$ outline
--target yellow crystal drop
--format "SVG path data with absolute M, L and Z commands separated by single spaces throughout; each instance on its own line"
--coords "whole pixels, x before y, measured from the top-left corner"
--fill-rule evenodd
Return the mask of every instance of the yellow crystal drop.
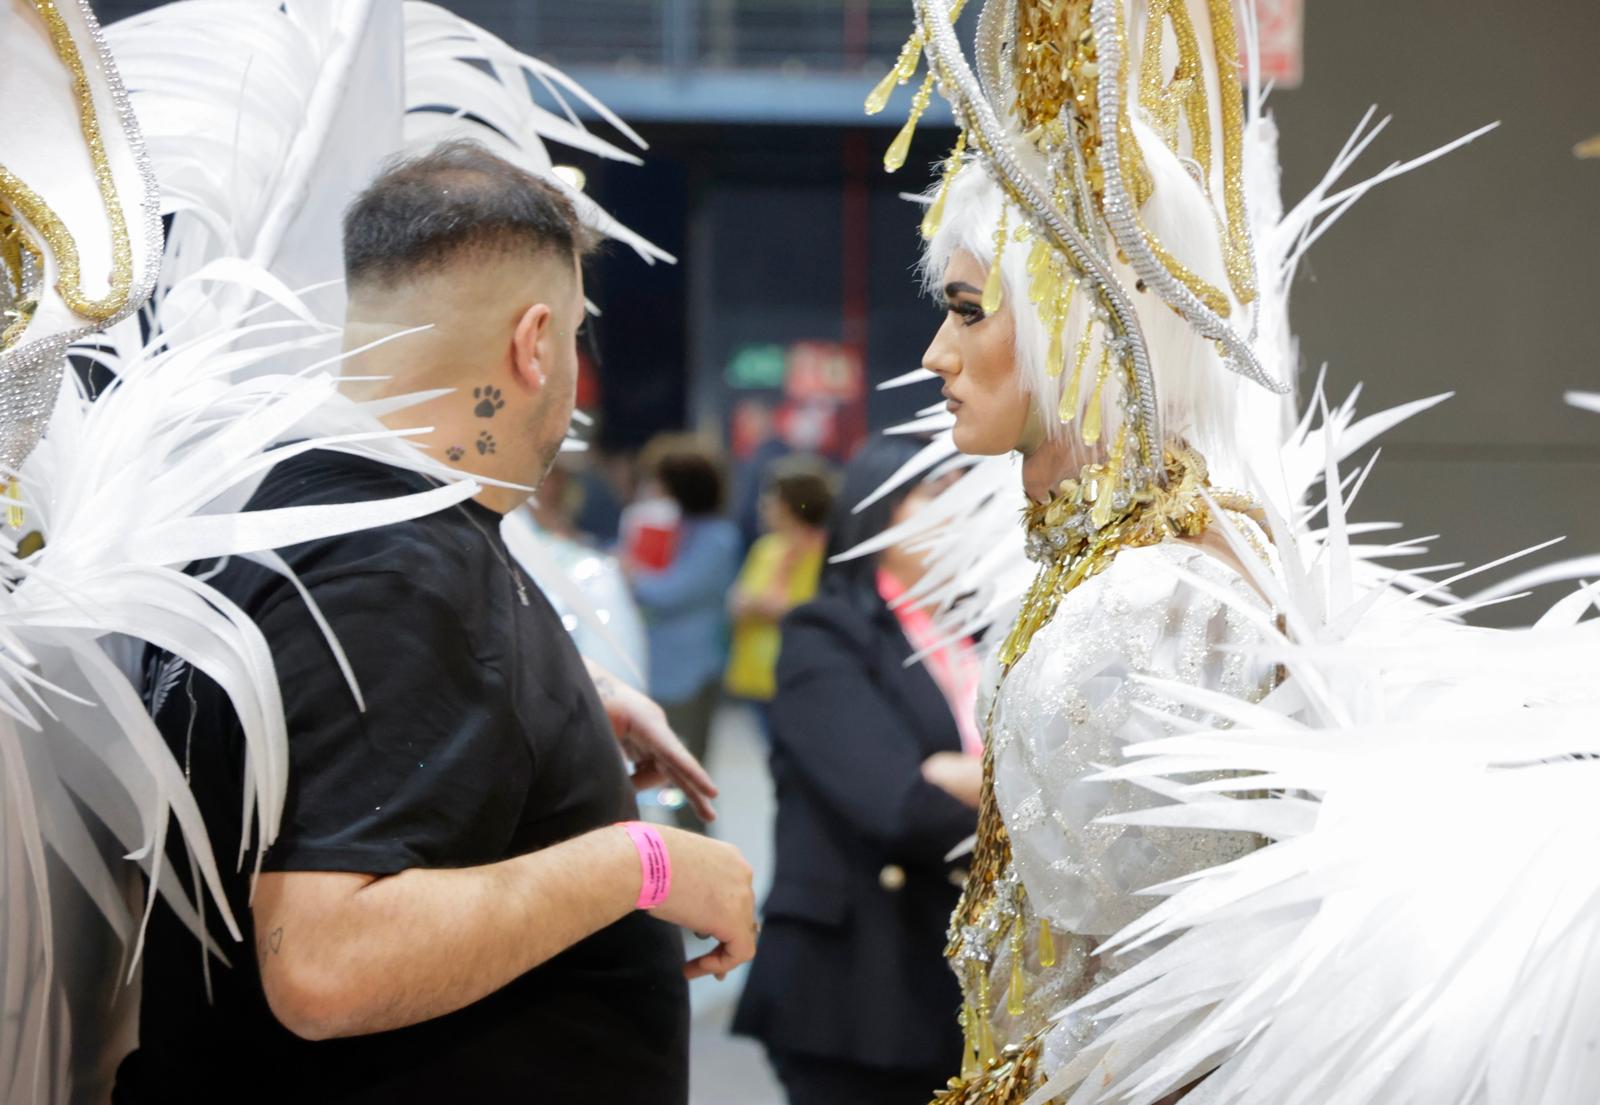
M 889 99 L 894 89 L 899 83 L 899 67 L 895 66 L 889 70 L 869 94 L 865 102 L 865 114 L 874 115 L 881 113 L 887 105 Z
M 1012 967 L 1008 996 L 1007 1009 L 1009 1014 L 1014 1017 L 1021 1016 L 1025 1010 L 1024 999 L 1024 982 L 1022 969 L 1020 961 L 1014 959 Z
M 976 1016 L 972 1006 L 968 1003 L 964 1004 L 957 1020 L 963 1030 L 964 1042 L 961 1069 L 961 1078 L 970 1080 L 980 1072 L 977 1056 L 978 1048 L 976 1032 Z
M 896 70 L 900 83 L 906 83 L 915 73 L 919 58 L 925 42 L 924 36 L 921 30 L 917 30 L 908 39 L 904 45 L 896 63 Z
M 1024 1000 L 1025 987 L 1022 963 L 1024 949 L 1023 940 L 1023 918 L 1019 915 L 1014 924 L 1011 944 L 1012 960 L 1008 991 L 1007 1010 L 1012 1017 L 1021 1016 L 1025 1009 Z
M 990 1021 L 991 1004 L 989 972 L 986 964 L 979 963 L 979 991 L 977 1007 L 977 1062 L 981 1068 L 986 1068 L 994 1061 L 995 1055 L 994 1044 Z
M 987 314 L 991 314 L 998 310 L 1002 301 L 1002 260 L 1007 237 L 1007 219 L 1008 209 L 1002 205 L 1000 220 L 995 236 L 995 249 L 980 301 L 983 311 Z
M 998 256 L 991 266 L 983 291 L 981 299 L 981 306 L 986 314 L 992 313 L 1000 308 L 1002 300 L 1002 285 L 1000 264 Z
M 1053 307 L 1057 299 L 1058 285 L 1058 278 L 1053 265 L 1044 265 L 1034 274 L 1030 284 L 1030 301 L 1039 306 L 1044 313 L 1044 320 L 1047 325 L 1055 318 Z
M 931 240 L 937 233 L 942 221 L 953 177 L 959 169 L 961 157 L 965 149 L 966 135 L 964 130 L 959 135 L 955 146 L 945 166 L 940 188 L 935 200 L 926 213 L 920 227 L 921 233 L 925 240 Z
M 1047 257 L 1048 251 L 1048 244 L 1042 239 L 1036 239 L 1031 246 L 1025 268 L 1029 276 L 1035 276 L 1040 273 Z
M 907 158 L 911 141 L 920 118 L 926 109 L 931 93 L 933 77 L 931 71 L 925 78 L 914 97 L 909 116 L 906 122 L 884 155 L 884 166 L 886 171 L 894 172 L 903 166 Z
M 1108 346 L 1103 351 L 1095 386 L 1087 405 L 1081 430 L 1082 439 L 1087 445 L 1099 442 L 1102 424 L 1102 399 L 1105 381 L 1109 373 L 1110 361 L 1110 350 Z
M 1120 470 L 1126 442 L 1127 428 L 1125 422 L 1119 429 L 1116 442 L 1111 451 L 1105 474 L 1106 491 L 1100 498 L 1092 512 L 1091 519 L 1096 528 L 1103 528 L 1110 522 L 1115 506 L 1115 492 L 1120 482 Z
M 1046 372 L 1052 378 L 1059 377 L 1065 368 L 1064 355 L 1064 330 L 1070 311 L 1076 284 L 1073 278 L 1060 283 L 1058 276 L 1056 285 L 1052 290 L 1054 296 L 1053 309 L 1049 315 L 1050 341 L 1047 356 Z
M 14 501 L 7 504 L 6 512 L 7 524 L 14 529 L 20 529 L 25 521 L 24 509 L 19 501 Z M 11 479 L 6 486 L 6 495 L 10 500 L 20 500 L 20 483 L 15 479 Z
M 1063 424 L 1072 423 L 1077 413 L 1082 378 L 1092 346 L 1094 330 L 1092 320 L 1086 326 L 1077 346 L 1072 374 L 1067 391 L 1064 395 L 1058 413 L 1059 419 Z
M 884 155 L 884 167 L 887 172 L 895 172 L 905 164 L 909 151 L 909 147 L 917 122 L 917 118 L 914 113 L 903 126 Z
M 923 33 L 919 30 L 912 35 L 903 46 L 896 62 L 869 94 L 865 102 L 866 115 L 874 115 L 883 111 L 895 87 L 908 81 L 915 72 L 917 61 L 924 42 Z
M 937 233 L 942 221 L 949 189 L 949 176 L 947 175 L 942 183 L 933 203 L 926 211 L 920 226 L 920 232 L 924 240 L 931 240 Z
M 1057 953 L 1052 931 L 1048 921 L 1041 919 L 1038 946 L 1038 958 L 1041 966 L 1049 968 L 1057 965 Z

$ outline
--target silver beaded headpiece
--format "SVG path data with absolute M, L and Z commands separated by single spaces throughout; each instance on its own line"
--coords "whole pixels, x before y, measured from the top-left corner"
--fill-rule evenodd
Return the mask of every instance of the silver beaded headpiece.
M 1244 192 L 1244 113 L 1232 0 L 987 0 L 978 16 L 973 63 L 969 64 L 954 28 L 965 0 L 914 0 L 916 27 L 895 66 L 868 98 L 867 111 L 882 111 L 895 87 L 912 79 L 924 57 L 928 71 L 912 102 L 910 118 L 884 157 L 890 172 L 904 163 L 913 130 L 935 88 L 950 102 L 961 134 L 922 226 L 926 238 L 937 236 L 954 180 L 976 160 L 1004 194 L 983 301 L 992 312 L 1002 302 L 1002 257 L 1009 249 L 1026 249 L 1024 310 L 1035 312 L 1048 337 L 1044 373 L 1060 383 L 1057 415 L 1089 444 L 1105 443 L 1114 480 L 1131 494 L 1163 481 L 1165 436 L 1152 359 L 1169 354 L 1151 328 L 1170 334 L 1173 313 L 1182 321 L 1184 342 L 1208 347 L 1219 364 L 1279 395 L 1288 387 L 1263 368 L 1253 348 L 1257 276 Z

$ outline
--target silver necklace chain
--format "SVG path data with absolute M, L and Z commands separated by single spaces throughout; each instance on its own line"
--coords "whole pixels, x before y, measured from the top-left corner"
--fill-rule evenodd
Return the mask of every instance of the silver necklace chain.
M 525 607 L 530 605 L 525 581 L 519 568 L 514 567 L 500 551 L 494 538 L 479 525 L 463 504 L 457 504 L 456 508 L 468 522 L 485 540 L 491 552 L 502 565 L 515 586 L 521 605 Z

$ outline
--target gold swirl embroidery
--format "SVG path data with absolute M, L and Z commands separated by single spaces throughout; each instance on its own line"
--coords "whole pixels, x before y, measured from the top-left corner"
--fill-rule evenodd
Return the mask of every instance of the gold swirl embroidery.
M 84 293 L 78 251 L 70 231 L 45 200 L 6 167 L 0 164 L 0 239 L 16 242 L 16 266 L 12 265 L 11 246 L 0 251 L 20 293 L 21 250 L 39 259 L 39 245 L 26 234 L 20 219 L 35 228 L 51 248 L 60 274 L 55 288 L 72 311 L 86 320 L 100 323 L 114 316 L 126 305 L 133 282 L 132 247 L 109 160 L 102 137 L 87 72 L 67 24 L 53 0 L 29 0 L 50 34 L 56 53 L 71 74 L 81 127 L 106 213 L 112 240 L 112 266 L 107 294 L 94 299 Z M 19 338 L 32 313 L 19 311 L 19 318 L 0 335 L 0 349 L 7 348 Z

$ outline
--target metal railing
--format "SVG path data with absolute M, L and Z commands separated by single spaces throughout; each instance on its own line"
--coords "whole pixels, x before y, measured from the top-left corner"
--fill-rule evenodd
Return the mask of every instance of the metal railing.
M 555 63 L 580 66 L 599 65 L 672 70 L 701 69 L 733 70 L 774 69 L 790 72 L 856 72 L 866 65 L 891 62 L 912 26 L 909 0 L 584 0 L 578 3 L 542 3 L 528 6 L 514 18 L 518 26 L 507 34 Z M 495 26 L 489 10 L 500 6 L 481 2 L 482 16 L 467 12 L 468 4 L 455 5 L 464 14 Z

